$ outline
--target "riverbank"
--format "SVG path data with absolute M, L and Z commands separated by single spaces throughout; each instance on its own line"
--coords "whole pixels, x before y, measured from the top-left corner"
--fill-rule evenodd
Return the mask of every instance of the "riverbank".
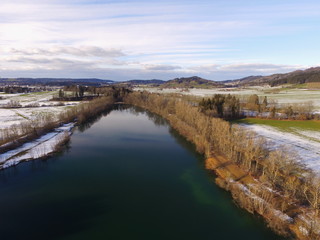
M 93 118 L 98 114 L 112 108 L 115 101 L 114 97 L 104 96 L 88 102 L 85 102 L 71 108 L 59 114 L 56 119 L 46 116 L 35 121 L 21 122 L 19 126 L 15 126 L 10 129 L 6 129 L 8 133 L 3 137 L 1 139 L 3 143 L 0 147 L 1 154 L 0 155 L 0 170 L 12 166 L 16 165 L 21 162 L 35 159 L 44 158 L 58 151 L 62 145 L 69 141 L 70 136 L 72 132 L 71 131 L 75 124 L 81 124 Z
M 291 199 L 272 189 L 266 186 L 258 179 L 254 177 L 220 155 L 214 154 L 213 157 L 206 159 L 205 165 L 207 169 L 214 172 L 216 176 L 215 181 L 217 185 L 231 193 L 233 198 L 238 205 L 253 214 L 257 214 L 264 218 L 270 228 L 281 235 L 293 237 L 297 239 L 301 239 L 305 240 L 310 238 L 308 237 L 311 221 L 313 217 L 311 213 L 307 214 L 306 209 L 298 205 Z M 274 201 L 281 202 L 279 209 L 275 208 L 265 200 L 267 195 L 269 202 Z M 287 209 L 289 210 L 283 211 L 280 206 L 284 204 L 288 204 Z M 319 234 L 319 230 L 315 230 L 318 223 L 313 227 L 317 234 Z
M 45 239 L 58 240 L 112 239 L 167 240 L 182 239 L 187 240 L 216 238 L 226 240 L 242 239 L 251 240 L 284 240 L 265 227 L 262 221 L 258 220 L 235 205 L 230 195 L 221 189 L 212 182 L 212 175 L 205 170 L 203 156 L 196 152 L 194 146 L 169 126 L 167 121 L 157 115 L 139 108 L 121 105 L 99 115 L 95 119 L 74 128 L 68 149 L 45 160 L 25 162 L 16 166 L 0 171 L 0 197 L 1 213 L 0 223 L 1 239 L 24 239 L 41 240 Z
M 72 129 L 73 129 L 76 123 L 69 123 L 63 125 L 60 127 L 54 129 L 54 131 L 47 133 L 36 139 L 26 143 L 19 147 L 13 150 L 4 153 L 0 155 L 0 170 L 5 168 L 19 164 L 21 162 L 42 158 L 49 156 L 58 150 L 60 146 L 66 143 L 69 139 L 72 133 Z
M 125 102 L 141 107 L 158 114 L 168 120 L 171 126 L 188 140 L 195 144 L 197 151 L 204 154 L 209 159 L 219 159 L 210 162 L 211 166 L 218 176 L 216 181 L 218 185 L 230 191 L 236 202 L 243 208 L 254 214 L 258 214 L 264 218 L 270 228 L 280 235 L 297 239 L 310 240 L 319 239 L 319 200 L 320 192 L 314 175 L 293 159 L 291 153 L 282 149 L 270 149 L 265 147 L 266 140 L 256 134 L 241 127 L 233 126 L 221 119 L 208 117 L 200 112 L 197 107 L 174 97 L 170 98 L 155 94 L 140 92 L 128 96 Z

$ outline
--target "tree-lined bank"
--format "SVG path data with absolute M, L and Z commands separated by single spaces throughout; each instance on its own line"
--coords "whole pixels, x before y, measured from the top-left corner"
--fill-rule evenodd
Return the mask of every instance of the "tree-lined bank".
M 231 192 L 234 198 L 241 206 L 249 211 L 263 216 L 271 228 L 278 233 L 285 236 L 292 236 L 298 239 L 319 239 L 319 190 L 317 182 L 318 177 L 298 163 L 297 159 L 288 151 L 270 150 L 265 145 L 265 140 L 256 136 L 253 132 L 249 132 L 239 127 L 233 126 L 224 120 L 210 117 L 202 113 L 199 108 L 176 97 L 168 97 L 145 92 L 134 92 L 125 98 L 126 103 L 142 107 L 158 114 L 167 119 L 171 125 L 190 141 L 194 143 L 198 151 L 205 154 L 211 163 L 207 165 L 216 171 L 218 176 L 217 183 Z

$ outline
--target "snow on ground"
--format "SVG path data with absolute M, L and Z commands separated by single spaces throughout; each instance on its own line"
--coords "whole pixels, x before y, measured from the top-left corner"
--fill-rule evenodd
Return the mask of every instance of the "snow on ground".
M 16 165 L 20 162 L 39 158 L 43 157 L 53 152 L 58 144 L 63 140 L 66 134 L 71 135 L 71 131 L 74 126 L 74 123 L 70 123 L 64 125 L 61 127 L 55 129 L 54 131 L 44 135 L 37 139 L 31 142 L 26 143 L 20 147 L 2 154 L 0 154 L 0 169 L 5 168 Z
M 267 202 L 262 198 L 261 198 L 252 192 L 249 188 L 242 184 L 238 182 L 236 183 L 235 183 L 237 187 L 243 191 L 246 195 L 252 199 L 257 201 L 268 207 L 268 209 L 272 212 L 274 216 L 276 216 L 280 219 L 285 222 L 293 222 L 293 219 L 286 214 L 278 210 L 273 208 L 272 205 Z M 229 181 L 232 182 L 234 181 Z M 260 185 L 259 187 L 261 187 Z
M 178 93 L 187 95 L 191 95 L 203 97 L 209 97 L 215 94 L 224 94 L 245 95 L 249 95 L 254 94 L 258 91 L 256 89 L 252 89 L 224 88 L 204 89 L 195 88 L 189 89 L 186 92 L 184 89 L 174 88 L 166 88 L 162 89 L 158 88 L 136 88 L 133 90 L 141 91 L 145 90 L 150 92 L 163 93 Z
M 66 109 L 66 106 L 55 106 L 53 107 L 44 107 L 24 108 L 20 108 L 8 109 L 0 108 L 0 129 L 7 128 L 13 125 L 14 124 L 18 124 L 24 121 L 27 121 L 36 119 L 39 115 L 43 115 L 47 114 L 52 116 L 55 117 Z
M 281 131 L 276 128 L 271 127 L 262 125 L 249 125 L 241 124 L 241 126 L 254 131 L 259 135 L 265 137 L 271 145 L 277 148 L 287 147 L 297 154 L 297 159 L 307 167 L 311 169 L 320 174 L 320 133 L 313 131 L 303 131 L 299 130 L 293 133 L 285 132 Z
M 55 117 L 64 111 L 69 107 L 79 104 L 79 102 L 64 102 L 62 107 L 57 105 L 62 103 L 58 102 L 49 101 L 56 92 L 35 92 L 37 93 L 21 94 L 6 94 L 0 93 L 0 96 L 4 99 L 0 99 L 0 124 L 0 129 L 7 128 L 14 124 L 18 124 L 23 121 L 35 120 L 40 115 L 44 115 L 46 114 Z M 1 108 L 4 105 L 10 102 L 11 100 L 19 102 L 23 107 L 21 108 Z M 31 104 L 38 104 L 40 107 L 25 107 Z
M 4 104 L 11 100 L 16 101 L 17 101 L 23 106 L 27 105 L 31 103 L 38 102 L 38 103 L 49 102 L 49 101 L 56 92 L 33 92 L 35 93 L 22 94 L 24 93 L 10 94 L 2 94 L 0 95 L 3 99 L 0 100 L 0 105 L 3 104 Z
M 11 126 L 12 124 L 16 124 L 24 120 L 21 116 L 17 115 L 16 112 L 10 109 L 0 109 L 0 128 L 5 128 Z
M 64 106 L 58 106 L 58 102 L 49 101 L 56 92 L 35 92 L 37 93 L 21 94 L 6 94 L 0 93 L 1 98 L 0 100 L 0 130 L 6 128 L 12 127 L 16 124 L 23 122 L 35 120 L 42 115 L 49 115 L 55 118 L 69 107 L 79 104 L 79 102 L 67 102 L 62 105 Z M 27 143 L 20 147 L 2 154 L 0 154 L 0 169 L 15 165 L 22 161 L 39 158 L 45 156 L 54 151 L 57 144 L 64 139 L 66 133 L 71 134 L 71 130 L 75 124 L 71 123 L 63 126 L 31 142 Z M 21 108 L 1 108 L 4 105 L 11 101 L 18 101 L 23 107 Z M 24 107 L 26 106 L 34 103 L 39 107 Z
M 300 135 L 307 138 L 312 139 L 312 140 L 320 142 L 320 132 L 308 130 L 305 130 L 295 129 L 295 132 Z
M 136 88 L 133 90 L 145 90 L 151 92 L 162 93 L 166 94 L 171 93 L 177 93 L 186 95 L 190 95 L 202 97 L 210 97 L 216 94 L 230 94 L 239 96 L 240 98 L 249 96 L 256 93 L 260 97 L 267 96 L 268 99 L 277 101 L 280 104 L 289 104 L 304 103 L 310 101 L 312 101 L 315 107 L 315 111 L 320 112 L 320 90 L 294 89 L 288 90 L 284 90 L 277 92 L 274 90 L 280 90 L 280 88 L 276 88 L 264 87 L 254 86 L 256 87 L 240 88 L 226 88 L 204 89 L 200 89 L 194 88 L 187 91 L 180 89 L 171 89 L 149 88 Z

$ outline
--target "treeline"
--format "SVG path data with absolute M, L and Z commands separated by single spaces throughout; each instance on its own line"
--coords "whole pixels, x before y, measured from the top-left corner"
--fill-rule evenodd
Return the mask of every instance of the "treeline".
M 91 102 L 80 104 L 71 108 L 57 116 L 50 114 L 46 113 L 37 115 L 36 119 L 28 120 L 10 126 L 10 128 L 0 129 L 0 153 L 17 147 L 21 145 L 26 142 L 39 137 L 44 134 L 51 131 L 62 124 L 74 121 L 81 123 L 92 116 L 106 109 L 111 106 L 114 102 L 113 98 L 107 97 L 102 97 L 91 101 Z
M 44 91 L 48 90 L 44 87 L 40 87 L 34 88 L 18 86 L 6 86 L 4 87 L 0 87 L 0 92 L 4 92 L 8 94 L 25 93 L 36 92 Z
M 215 94 L 212 98 L 204 99 L 204 98 L 200 101 L 199 106 L 202 112 L 206 113 L 206 114 L 211 116 L 216 117 L 227 119 L 235 119 L 240 117 L 241 115 L 240 111 L 241 109 L 240 102 L 238 98 L 229 94 L 227 95 L 219 94 Z
M 242 102 L 242 108 L 256 113 L 255 116 L 264 118 L 279 119 L 305 120 L 316 119 L 320 117 L 313 113 L 314 107 L 312 100 L 307 102 L 302 103 L 286 104 L 278 104 L 275 100 L 269 101 L 267 97 L 260 97 L 254 93 Z M 246 114 L 249 115 L 251 114 Z
M 123 87 L 118 87 L 114 86 L 110 87 L 99 87 L 91 86 L 75 85 L 72 85 L 68 86 L 64 86 L 63 90 L 59 88 L 58 95 L 53 97 L 52 100 L 55 101 L 72 101 L 91 100 L 97 97 L 104 96 L 110 96 L 115 98 L 116 99 L 120 97 L 125 94 L 129 93 L 131 91 L 127 88 Z
M 255 193 L 256 198 L 253 198 L 240 187 L 236 188 L 229 187 L 239 204 L 246 208 L 263 215 L 269 224 L 274 230 L 283 235 L 288 235 L 292 233 L 288 226 L 300 221 L 300 227 L 303 223 L 303 228 L 305 232 L 306 239 L 318 239 L 319 235 L 315 229 L 318 223 L 319 218 L 320 196 L 320 190 L 315 181 L 317 177 L 307 170 L 287 151 L 271 150 L 266 147 L 266 142 L 263 138 L 259 137 L 253 132 L 249 132 L 241 127 L 233 126 L 228 122 L 218 118 L 211 117 L 199 110 L 199 108 L 189 103 L 175 97 L 168 97 L 146 92 L 135 92 L 128 95 L 125 99 L 126 103 L 142 107 L 160 115 L 167 119 L 172 127 L 176 129 L 190 141 L 194 143 L 198 151 L 209 158 L 218 154 L 223 156 L 231 162 L 235 164 L 249 175 L 254 177 L 256 180 L 253 186 L 257 186 Z M 293 220 L 284 219 L 276 215 L 277 211 L 288 214 Z M 239 179 L 229 179 L 230 185 Z M 257 195 L 261 201 L 256 201 Z M 300 206 L 303 211 L 298 210 Z
M 255 94 L 248 96 L 250 97 L 240 99 L 233 95 L 214 94 L 212 98 L 204 98 L 200 101 L 198 101 L 198 105 L 201 112 L 213 117 L 217 117 L 229 120 L 245 117 L 256 117 L 274 119 L 307 120 L 316 119 L 320 119 L 319 115 L 313 113 L 314 107 L 313 102 L 310 101 L 302 103 L 288 104 L 279 104 L 274 100 L 268 100 L 267 96 L 261 97 Z

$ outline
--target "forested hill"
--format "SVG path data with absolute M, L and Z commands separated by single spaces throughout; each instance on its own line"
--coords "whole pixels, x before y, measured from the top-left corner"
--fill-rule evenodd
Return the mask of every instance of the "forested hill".
M 207 88 L 218 87 L 222 87 L 223 85 L 222 83 L 209 80 L 205 79 L 195 76 L 191 77 L 185 78 L 177 78 L 168 81 L 162 85 L 161 86 L 161 87 L 166 88 L 175 88 L 173 87 L 180 88 Z
M 304 70 L 299 70 L 283 74 L 275 74 L 268 76 L 252 76 L 240 79 L 238 79 L 230 81 L 223 81 L 224 84 L 229 85 L 245 86 L 246 85 L 263 85 L 267 84 L 271 86 L 276 86 L 286 84 L 301 84 L 313 82 L 320 82 L 320 67 L 314 67 L 316 68 L 311 68 Z
M 130 80 L 122 82 L 121 83 L 121 84 L 134 85 L 149 85 L 158 86 L 165 83 L 167 81 L 157 79 L 145 80 L 138 80 L 134 79 L 136 80 Z
M 270 85 L 273 86 L 285 84 L 289 83 L 290 84 L 300 84 L 314 82 L 320 82 L 320 67 L 316 67 L 314 68 L 310 68 L 303 71 L 301 70 L 285 74 L 281 74 L 271 75 L 272 79 L 270 82 Z
M 132 86 L 133 85 L 145 85 L 156 86 L 164 88 L 206 88 L 229 87 L 255 86 L 264 85 L 276 86 L 286 84 L 300 84 L 316 82 L 320 83 L 320 67 L 315 67 L 304 70 L 300 70 L 282 74 L 275 74 L 267 76 L 250 76 L 239 79 L 222 81 L 214 81 L 205 79 L 197 76 L 176 78 L 171 80 L 165 81 L 157 79 L 143 80 L 130 80 L 121 82 L 117 82 L 112 80 L 105 80 L 93 78 L 78 79 L 66 78 L 0 78 L 0 85 L 36 85 L 59 86 L 77 85 L 96 86 L 102 86 L 110 84 L 119 84 Z
M 3 85 L 43 85 L 56 86 L 77 85 L 98 86 L 100 86 L 108 84 L 115 82 L 111 80 L 106 80 L 91 78 L 84 79 L 62 78 L 0 78 L 0 84 Z

